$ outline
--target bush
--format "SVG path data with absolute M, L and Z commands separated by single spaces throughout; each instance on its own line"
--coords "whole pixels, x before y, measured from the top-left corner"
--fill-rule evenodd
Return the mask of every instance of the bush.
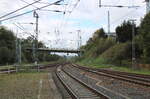
M 55 54 L 54 55 L 48 54 L 50 55 L 46 55 L 45 60 L 48 61 L 58 61 L 61 57 Z
M 148 13 L 142 21 L 140 27 L 139 42 L 140 40 L 141 49 L 143 49 L 143 55 L 142 56 L 145 62 L 146 63 L 150 63 L 150 12 L 149 15 Z
M 13 63 L 15 60 L 14 55 L 14 51 L 11 50 L 6 47 L 0 47 L 0 64 Z
M 115 44 L 115 40 L 111 38 L 103 39 L 105 38 L 101 38 L 100 39 L 96 39 L 96 40 L 92 42 L 94 43 L 91 43 L 85 46 L 85 52 L 84 57 L 98 57 L 99 56 L 108 49 Z
M 131 47 L 132 47 L 130 42 L 126 42 L 128 43 L 123 43 L 117 44 L 110 48 L 101 55 L 100 57 L 102 57 L 108 61 L 109 63 L 113 63 L 118 65 L 122 65 L 122 61 L 124 60 L 128 60 L 131 61 L 132 51 Z
M 0 64 L 10 64 L 15 62 L 15 41 L 16 37 L 14 36 L 13 32 L 9 30 L 4 27 L 0 27 Z

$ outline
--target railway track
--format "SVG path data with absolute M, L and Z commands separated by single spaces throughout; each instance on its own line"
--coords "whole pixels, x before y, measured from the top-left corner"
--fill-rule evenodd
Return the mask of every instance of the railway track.
M 102 69 L 94 69 L 86 67 L 81 66 L 74 64 L 72 64 L 72 66 L 77 68 L 85 70 L 89 72 L 95 73 L 96 74 L 105 76 L 110 77 L 112 78 L 121 80 L 137 84 L 150 87 L 150 76 L 148 75 L 144 75 L 129 73 L 121 72 L 108 70 Z
M 146 79 L 150 79 L 150 75 L 145 75 L 132 73 L 123 72 L 119 71 L 115 71 L 106 69 L 100 69 L 97 71 L 102 71 L 100 72 L 104 71 L 108 73 L 111 72 L 115 73 L 113 74 L 118 74 L 118 73 L 122 75 L 128 75 L 129 76 L 142 78 Z
M 85 83 L 79 79 L 78 79 L 72 75 L 69 74 L 71 73 L 68 73 L 62 69 L 62 66 L 59 66 L 56 71 L 57 78 L 58 78 L 67 91 L 71 97 L 69 98 L 76 99 L 109 99 L 109 97 L 105 95 L 102 93 L 101 93 L 95 89 L 90 87 Z

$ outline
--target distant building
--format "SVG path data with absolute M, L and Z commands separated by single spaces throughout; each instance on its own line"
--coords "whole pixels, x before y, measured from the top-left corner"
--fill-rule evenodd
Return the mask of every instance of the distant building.
M 116 33 L 114 32 L 109 32 L 111 33 L 106 33 L 107 36 L 110 37 L 116 38 Z

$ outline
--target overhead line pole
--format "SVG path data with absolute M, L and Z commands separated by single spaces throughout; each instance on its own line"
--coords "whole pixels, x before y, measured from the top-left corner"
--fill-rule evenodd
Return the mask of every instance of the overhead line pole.
M 101 5 L 101 0 L 99 0 L 99 7 L 101 7 L 102 3 Z
M 37 54 L 38 46 L 38 22 L 39 16 L 37 12 L 35 11 L 34 10 L 33 17 L 37 18 L 36 19 L 36 27 L 35 32 L 36 30 L 35 42 L 35 46 L 34 50 L 35 58 L 34 56 L 35 60 L 34 58 L 35 64 L 36 64 L 38 60 L 38 52 Z
M 145 0 L 146 4 L 146 13 L 149 13 L 150 11 L 150 0 Z
M 77 39 L 78 45 L 77 49 L 80 50 L 81 44 L 81 34 L 80 36 L 81 30 L 77 30 L 78 40 Z M 81 55 L 79 52 L 78 54 L 79 58 Z
M 135 21 L 137 20 L 130 20 L 132 23 L 132 68 L 135 68 L 136 62 L 136 58 L 135 47 L 135 43 L 134 39 L 135 35 Z
M 16 70 L 18 73 L 18 59 L 19 61 L 18 54 L 18 40 L 17 36 L 18 32 L 18 28 L 17 30 L 16 33 L 17 31 L 16 36 L 15 42 L 16 46 L 16 50 L 15 48 L 16 52 L 15 55 L 16 53 Z
M 110 35 L 110 12 L 108 10 L 108 35 Z
M 135 21 L 137 21 L 133 19 L 129 21 L 132 23 L 132 68 L 135 69 L 136 69 L 136 59 L 135 46 L 135 40 L 134 42 L 135 34 Z

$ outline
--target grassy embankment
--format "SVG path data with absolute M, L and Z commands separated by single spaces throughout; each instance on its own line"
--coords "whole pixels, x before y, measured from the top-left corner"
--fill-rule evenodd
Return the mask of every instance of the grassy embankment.
M 102 39 L 96 38 L 96 39 L 92 41 L 87 43 L 83 48 L 85 51 L 83 55 L 79 58 L 76 60 L 78 64 L 88 66 L 95 68 L 109 68 L 115 70 L 129 72 L 134 73 L 145 74 L 149 74 L 150 76 L 150 70 L 142 70 L 144 69 L 138 70 L 133 70 L 131 64 L 131 55 L 132 57 L 131 50 L 131 42 L 121 43 L 116 43 L 113 39 L 107 38 L 109 39 Z
M 94 68 L 108 68 L 113 70 L 117 70 L 120 71 L 133 73 L 144 74 L 150 75 L 150 70 L 143 70 L 145 69 L 141 70 L 133 70 L 132 68 L 124 66 L 117 66 L 109 64 L 105 64 L 104 62 L 105 60 L 101 58 L 93 59 L 95 58 L 88 58 L 86 59 L 85 59 L 79 62 L 77 62 L 77 64 L 86 66 Z

